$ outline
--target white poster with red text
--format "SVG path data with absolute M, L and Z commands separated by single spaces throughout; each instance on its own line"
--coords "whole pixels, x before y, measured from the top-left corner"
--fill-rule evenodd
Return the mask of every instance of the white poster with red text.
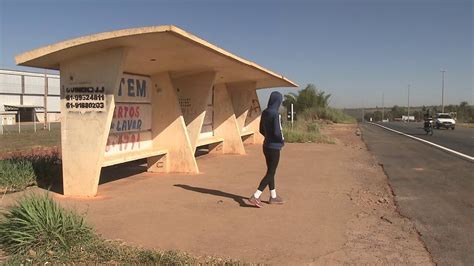
M 148 150 L 152 148 L 151 123 L 152 112 L 151 103 L 151 79 L 144 76 L 124 74 L 121 79 L 115 98 L 115 108 L 108 138 L 105 150 L 105 157 L 120 155 Z

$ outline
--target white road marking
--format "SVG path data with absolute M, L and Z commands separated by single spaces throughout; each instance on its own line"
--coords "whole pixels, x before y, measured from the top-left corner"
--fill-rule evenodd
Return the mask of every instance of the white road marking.
M 391 131 L 404 136 L 420 141 L 438 148 L 443 150 L 449 152 L 466 159 L 472 162 L 474 162 L 474 157 L 470 156 L 454 150 L 448 148 L 437 144 L 420 138 L 392 129 L 388 127 L 383 126 L 379 124 L 371 122 L 367 122 L 370 124 L 376 125 L 387 130 Z

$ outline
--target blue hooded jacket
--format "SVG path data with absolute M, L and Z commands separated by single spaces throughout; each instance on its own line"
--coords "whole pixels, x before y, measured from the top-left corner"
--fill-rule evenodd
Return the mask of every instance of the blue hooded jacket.
M 263 146 L 266 148 L 282 150 L 281 149 L 284 145 L 284 138 L 281 129 L 281 119 L 280 115 L 278 111 L 283 99 L 282 94 L 276 91 L 271 93 L 269 100 L 267 108 L 262 112 L 260 124 L 260 132 L 265 138 Z

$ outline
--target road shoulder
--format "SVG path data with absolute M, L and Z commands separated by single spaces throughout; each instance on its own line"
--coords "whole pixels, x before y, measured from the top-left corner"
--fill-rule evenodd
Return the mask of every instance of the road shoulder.
M 414 222 L 423 242 L 429 251 L 435 263 L 442 265 L 471 265 L 474 260 L 473 244 L 474 234 L 474 214 L 472 210 L 474 203 L 472 192 L 474 188 L 473 174 L 474 168 L 473 163 L 446 152 L 420 142 L 370 124 L 361 124 L 362 133 L 369 149 L 383 166 L 394 193 L 399 212 Z

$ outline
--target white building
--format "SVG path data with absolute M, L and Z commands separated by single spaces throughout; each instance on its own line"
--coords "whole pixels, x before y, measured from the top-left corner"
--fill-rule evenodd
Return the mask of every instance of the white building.
M 50 74 L 0 69 L 0 116 L 4 125 L 13 124 L 19 121 L 24 122 L 30 122 L 35 120 L 42 123 L 46 119 L 50 122 L 54 122 L 59 120 L 60 112 L 60 84 L 59 75 L 55 74 Z M 45 118 L 45 111 L 47 115 Z

